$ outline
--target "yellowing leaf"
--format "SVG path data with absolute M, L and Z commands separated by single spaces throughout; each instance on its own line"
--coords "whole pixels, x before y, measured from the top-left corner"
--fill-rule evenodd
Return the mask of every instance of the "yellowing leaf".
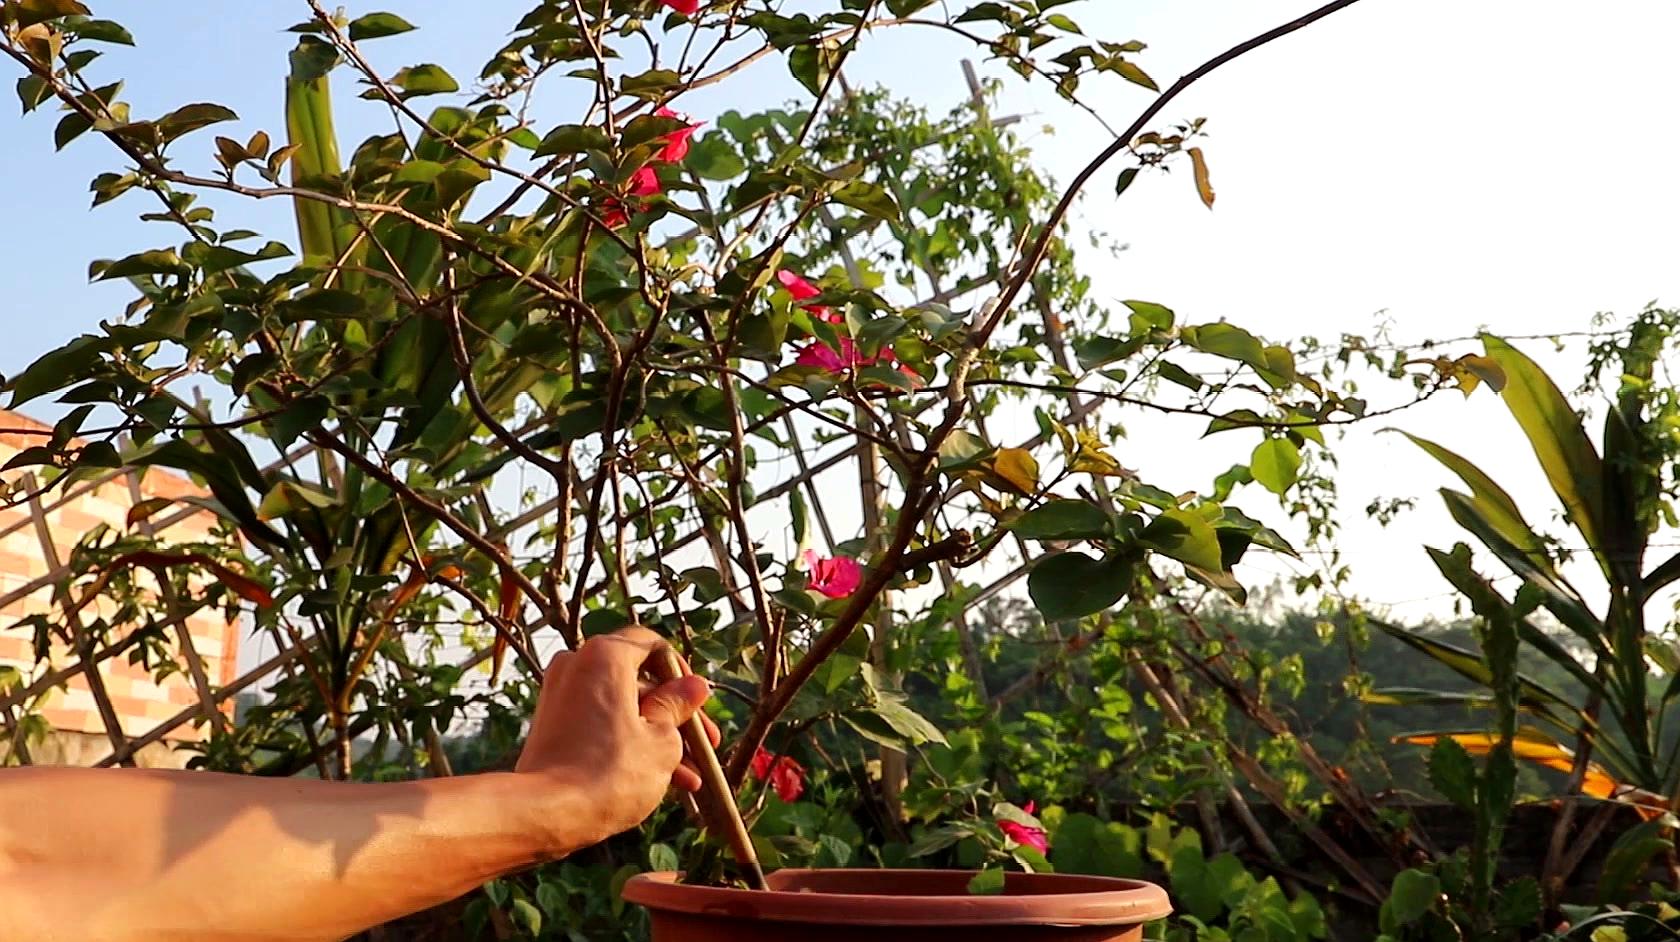
M 1134 472 L 1122 466 L 1112 455 L 1107 452 L 1101 440 L 1090 430 L 1082 428 L 1077 431 L 1077 448 L 1070 459 L 1069 468 L 1073 473 L 1089 473 L 1096 476 L 1135 477 Z
M 1514 757 L 1567 774 L 1573 770 L 1574 752 L 1539 731 L 1525 729 L 1518 731 L 1512 741 L 1512 753 Z M 1453 734 L 1424 734 L 1400 737 L 1399 742 L 1422 746 L 1432 746 L 1441 739 L 1455 740 L 1466 752 L 1476 756 L 1487 756 L 1497 747 L 1499 740 L 1496 735 L 1484 733 L 1457 733 Z M 1606 769 L 1594 762 L 1589 762 L 1581 790 L 1586 794 L 1600 798 L 1612 798 L 1623 790 L 1621 785 Z
M 985 477 L 988 483 L 1002 490 L 1007 490 L 1022 496 L 1029 496 L 1038 489 L 1039 468 L 1035 459 L 1027 450 L 1019 448 L 1005 448 L 999 450 L 987 464 Z
M 1186 150 L 1192 162 L 1195 183 L 1198 193 L 1204 205 L 1211 209 L 1215 201 L 1215 193 L 1211 185 L 1208 168 L 1204 154 L 1199 147 L 1191 147 Z

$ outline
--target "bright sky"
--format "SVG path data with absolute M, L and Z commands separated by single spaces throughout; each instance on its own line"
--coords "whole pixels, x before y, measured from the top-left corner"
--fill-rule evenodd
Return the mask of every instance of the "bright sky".
M 1132 246 L 1118 261 L 1092 259 L 1101 292 L 1166 303 L 1189 324 L 1226 318 L 1274 339 L 1368 331 L 1385 316 L 1399 339 L 1466 336 L 1482 326 L 1510 335 L 1585 329 L 1595 311 L 1635 312 L 1651 299 L 1680 304 L 1680 178 L 1671 168 L 1680 147 L 1680 111 L 1672 107 L 1672 37 L 1680 34 L 1680 6 L 1657 0 L 1603 0 L 1590 6 L 1553 0 L 1369 0 L 1224 68 L 1167 110 L 1166 120 L 1207 116 L 1216 210 L 1198 204 L 1186 172 L 1145 178 L 1117 203 L 1109 170 L 1079 209 L 1080 216 Z M 0 253 L 0 279 L 12 308 L 0 372 L 13 372 L 43 351 L 120 314 L 128 287 L 86 284 L 86 263 L 177 240 L 173 232 L 135 221 L 141 195 L 89 213 L 87 181 L 117 165 L 109 148 L 91 135 L 53 154 L 50 111 L 20 121 L 0 115 L 0 217 L 10 221 Z M 128 24 L 141 45 L 110 52 L 99 75 L 123 75 L 137 116 L 196 99 L 224 102 L 242 115 L 241 132 L 280 128 L 281 82 L 293 37 L 282 28 L 308 16 L 296 0 L 88 1 L 97 14 Z M 1407 615 L 1441 611 L 1450 597 L 1419 547 L 1460 539 L 1432 493 L 1449 478 L 1403 442 L 1358 428 L 1340 446 L 1345 554 L 1355 568 L 1354 592 Z M 1302 0 L 1086 0 L 1065 9 L 1094 37 L 1150 43 L 1140 62 L 1164 85 L 1217 51 L 1312 8 Z M 530 1 L 392 0 L 351 10 L 393 9 L 422 29 L 369 46 L 382 68 L 434 60 L 467 80 Z M 1395 420 L 1495 468 L 1535 520 L 1549 519 L 1553 502 L 1503 408 L 1485 391 L 1466 403 L 1453 395 Z M 944 35 L 904 32 L 872 38 L 848 76 L 857 84 L 880 81 L 943 112 L 967 92 L 955 60 L 969 51 Z M 1141 419 L 1115 453 L 1167 488 L 1198 489 L 1254 445 L 1254 432 L 1198 441 L 1201 422 Z M 1066 180 L 1106 142 L 1099 128 L 1051 94 L 1010 81 L 1003 111 L 1033 113 L 1056 133 L 1023 129 L 1057 179 Z M 773 62 L 686 103 L 697 116 L 777 105 L 801 93 Z M 289 235 L 289 207 L 220 201 L 222 223 Z M 1149 99 L 1132 86 L 1088 86 L 1091 102 L 1119 126 Z M 1420 498 L 1420 509 L 1385 531 L 1364 520 L 1363 507 L 1377 496 Z M 351 143 L 378 127 L 384 112 L 365 105 L 339 114 L 342 139 Z M 1277 500 L 1256 487 L 1238 492 L 1243 508 L 1276 524 Z M 566 120 L 578 102 L 561 98 L 536 115 L 540 127 Z M 1292 570 L 1280 560 L 1249 566 L 1250 584 Z M 1371 388 L 1374 407 L 1407 395 L 1405 390 Z M 1575 359 L 1549 357 L 1570 387 Z

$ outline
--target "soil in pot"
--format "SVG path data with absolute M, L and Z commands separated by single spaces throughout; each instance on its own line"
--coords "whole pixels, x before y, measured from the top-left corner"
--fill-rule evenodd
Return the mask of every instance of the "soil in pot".
M 1143 924 L 1169 914 L 1168 896 L 1160 887 L 1139 881 L 1066 874 L 1008 873 L 1002 894 L 978 896 L 967 891 L 972 872 L 921 870 L 781 870 L 769 875 L 770 891 L 682 885 L 675 873 L 649 873 L 632 878 L 624 887 L 624 898 L 651 911 L 654 942 L 764 942 L 768 940 L 798 940 L 802 942 L 970 942 L 974 940 L 1009 940 L 1013 942 L 1134 942 L 1141 939 Z

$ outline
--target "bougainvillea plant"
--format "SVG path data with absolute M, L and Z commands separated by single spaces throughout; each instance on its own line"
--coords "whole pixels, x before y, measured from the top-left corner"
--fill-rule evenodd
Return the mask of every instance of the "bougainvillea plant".
M 1293 552 L 1275 531 L 1226 502 L 1238 486 L 1276 509 L 1323 440 L 1319 427 L 1381 412 L 1298 369 L 1294 352 L 1226 321 L 1184 322 L 1161 302 L 1099 299 L 1076 267 L 1069 210 L 1099 176 L 1120 191 L 1182 167 L 1186 202 L 1214 200 L 1199 118 L 1169 119 L 1179 92 L 1223 64 L 1352 3 L 1340 0 L 1217 56 L 1163 92 L 1146 71 L 1143 44 L 1086 37 L 1076 3 L 824 0 L 794 14 L 761 0 L 543 1 L 521 17 L 470 88 L 433 63 L 380 73 L 361 47 L 415 27 L 391 12 L 333 12 L 309 0 L 286 84 L 286 127 L 248 128 L 227 106 L 199 101 L 156 115 L 134 114 L 98 52 L 134 38 L 81 0 L 3 0 L 0 51 L 15 68 L 24 112 L 56 111 L 57 146 L 105 145 L 114 165 L 90 184 L 95 206 L 122 199 L 160 226 L 157 245 L 91 266 L 91 278 L 129 282 L 134 303 L 5 381 L 11 407 L 77 404 L 49 437 L 11 463 L 63 488 L 118 466 L 166 467 L 192 474 L 225 524 L 220 545 L 170 559 L 179 571 L 235 570 L 238 580 L 182 582 L 182 589 L 249 604 L 252 623 L 288 650 L 268 708 L 211 737 L 204 763 L 219 768 L 351 777 L 354 737 L 391 734 L 431 756 L 423 771 L 447 774 L 434 742 L 464 710 L 499 696 L 468 689 L 452 649 L 501 672 L 513 703 L 530 693 L 542 652 L 633 621 L 661 629 L 718 685 L 731 782 L 758 780 L 789 802 L 807 785 L 797 743 L 820 723 L 839 723 L 877 744 L 888 805 L 902 784 L 906 750 L 942 734 L 905 705 L 898 625 L 930 618 L 960 634 L 964 572 L 1019 572 L 1041 616 L 1059 624 L 1099 617 L 1156 567 L 1242 600 L 1235 568 L 1249 551 Z M 1034 172 L 986 82 L 946 119 L 848 80 L 851 55 L 881 30 L 954 33 L 988 61 L 1075 101 L 1092 82 L 1135 95 L 1137 116 L 1062 189 Z M 1253 458 L 1214 482 L 1147 482 L 1124 463 L 1124 409 L 1182 414 L 1195 432 L 1253 436 Z M 699 114 L 690 93 L 780 67 L 797 79 L 807 97 L 763 115 Z M 348 73 L 395 123 L 360 143 L 337 138 L 328 77 Z M 208 194 L 290 202 L 297 229 L 266 238 L 224 222 L 200 198 Z M 541 127 L 527 120 L 539 89 L 588 93 L 576 122 Z M 999 811 L 1012 847 L 1045 849 L 1030 806 Z M 82 553 L 77 585 L 101 591 L 113 554 Z M 1466 374 L 1448 363 L 1418 386 L 1422 397 Z M 134 532 L 124 551 L 162 551 Z

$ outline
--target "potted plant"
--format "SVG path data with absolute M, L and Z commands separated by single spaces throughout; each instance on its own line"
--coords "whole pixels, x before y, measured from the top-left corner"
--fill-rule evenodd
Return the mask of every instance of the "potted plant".
M 841 725 L 873 743 L 886 819 L 901 827 L 908 751 L 943 735 L 905 703 L 903 627 L 923 612 L 965 646 L 961 573 L 1017 553 L 1030 596 L 1045 620 L 1073 622 L 1113 607 L 1159 558 L 1199 583 L 1241 599 L 1232 569 L 1251 548 L 1292 552 L 1278 534 L 1214 496 L 1150 485 L 1116 458 L 1096 406 L 1112 401 L 1188 414 L 1259 435 L 1247 478 L 1280 495 L 1293 487 L 1320 423 L 1360 417 L 1366 409 L 1297 371 L 1291 352 L 1227 323 L 1183 323 L 1161 303 L 1128 300 L 1118 315 L 1092 299 L 1066 239 L 1073 200 L 1103 171 L 1124 191 L 1143 172 L 1184 161 L 1202 202 L 1214 202 L 1198 122 L 1152 127 L 1177 94 L 1222 64 L 1352 3 L 1340 0 L 1217 56 L 1163 93 L 1138 63 L 1139 42 L 1089 42 L 1059 4 L 978 4 L 948 11 L 928 0 L 845 0 L 792 16 L 769 4 L 659 0 L 535 6 L 480 74 L 476 97 L 422 112 L 420 98 L 457 93 L 461 83 L 434 63 L 381 72 L 362 48 L 414 28 L 390 12 L 333 13 L 311 0 L 286 87 L 286 128 L 233 132 L 234 112 L 198 102 L 147 119 L 133 114 L 89 47 L 131 37 L 77 0 L 13 6 L 0 47 L 27 72 L 18 88 L 26 110 L 58 102 L 57 142 L 103 137 L 122 165 L 92 181 L 95 205 L 127 196 L 173 232 L 168 245 L 93 265 L 94 278 L 127 280 L 140 295 L 125 317 L 46 355 L 7 383 L 14 408 L 51 393 L 118 417 L 102 427 L 76 409 L 54 431 L 55 446 L 22 457 L 68 488 L 117 462 L 189 471 L 208 486 L 230 543 L 248 548 L 262 592 L 253 619 L 288 652 L 277 664 L 308 706 L 210 737 L 206 765 L 289 774 L 314 764 L 328 778 L 357 775 L 351 742 L 367 731 L 408 741 L 433 775 L 450 773 L 436 741 L 469 700 L 456 690 L 464 668 L 516 658 L 514 678 L 476 699 L 502 711 L 535 688 L 539 649 L 637 621 L 659 628 L 719 687 L 728 785 L 743 790 L 760 755 L 773 763 L 817 724 Z M 1001 807 L 993 862 L 977 872 L 781 869 L 768 892 L 683 884 L 670 872 L 636 878 L 625 897 L 653 908 L 660 938 L 846 937 L 869 930 L 915 937 L 1129 939 L 1167 907 L 1157 887 L 1050 872 L 1029 810 Z M 1077 101 L 1079 82 L 1107 76 L 1153 94 L 1136 119 L 1060 191 L 1033 172 L 984 88 L 947 120 L 847 83 L 853 51 L 887 29 L 954 35 Z M 678 109 L 779 61 L 808 96 L 790 111 L 693 117 Z M 299 250 L 221 225 L 199 195 L 291 201 Z M 396 125 L 341 151 L 328 82 L 335 73 L 360 82 Z M 528 119 L 540 79 L 585 92 L 582 119 L 546 125 Z M 447 639 L 473 650 L 464 667 L 437 659 Z M 690 878 L 706 874 L 707 843 L 695 840 Z M 1159 380 L 1189 392 L 1181 404 L 1157 390 Z M 469 626 L 445 640 L 439 622 Z

